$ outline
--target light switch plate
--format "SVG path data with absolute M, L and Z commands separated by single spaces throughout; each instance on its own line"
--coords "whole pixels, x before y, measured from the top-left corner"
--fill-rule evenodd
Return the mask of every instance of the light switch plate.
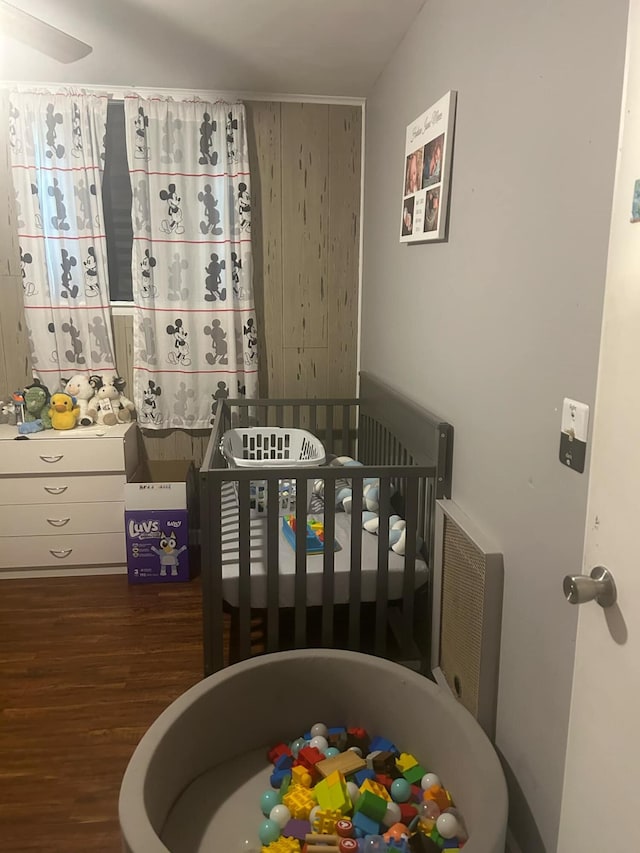
M 588 431 L 589 405 L 565 397 L 563 403 L 562 414 L 560 448 L 559 458 L 562 464 L 580 473 L 584 472 L 586 457 L 586 447 Z

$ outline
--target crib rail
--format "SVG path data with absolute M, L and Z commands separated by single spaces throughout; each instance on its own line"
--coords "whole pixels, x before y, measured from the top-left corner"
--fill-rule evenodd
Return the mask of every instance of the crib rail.
M 229 662 L 222 651 L 226 609 L 231 611 L 231 660 L 244 659 L 253 654 L 252 634 L 257 618 L 261 630 L 259 651 L 276 651 L 286 647 L 332 646 L 364 651 L 400 660 L 413 668 L 427 671 L 429 655 L 430 583 L 416 589 L 416 557 L 422 557 L 431 571 L 434 555 L 434 526 L 436 499 L 451 496 L 452 427 L 393 393 L 363 373 L 360 399 L 218 400 L 213 427 L 200 472 L 202 527 L 201 531 L 205 668 L 207 676 Z M 321 439 L 328 455 L 349 455 L 363 463 L 363 467 L 348 468 L 325 466 L 315 468 L 229 469 L 220 450 L 222 436 L 228 428 L 251 426 L 276 426 L 308 429 Z M 324 480 L 324 540 L 333 543 L 336 526 L 335 493 L 345 475 L 352 481 L 349 554 L 348 601 L 336 602 L 335 552 L 326 547 L 322 555 L 308 556 L 305 545 L 307 511 L 304 496 L 315 479 Z M 362 600 L 362 540 L 363 480 L 368 477 L 380 478 L 380 504 L 374 603 Z M 278 483 L 282 479 L 295 481 L 297 496 L 295 566 L 291 606 L 282 606 L 283 580 L 280 574 L 280 516 L 278 510 Z M 251 482 L 258 479 L 267 483 L 267 512 L 261 528 L 265 607 L 258 610 L 252 605 L 252 538 L 256 534 L 250 518 Z M 407 530 L 401 595 L 389 601 L 389 517 L 394 512 L 406 520 Z M 230 493 L 236 496 L 238 510 L 234 535 L 237 544 L 233 559 L 237 568 L 237 603 L 230 609 L 223 602 L 229 538 L 223 512 Z M 308 606 L 310 582 L 318 583 L 318 572 L 311 578 L 309 560 L 322 561 L 320 606 Z
M 336 514 L 335 505 L 336 483 L 345 476 L 342 468 L 283 468 L 273 472 L 260 472 L 260 478 L 267 481 L 267 509 L 260 546 L 266 557 L 266 606 L 262 615 L 264 622 L 264 651 L 277 651 L 289 644 L 298 649 L 317 645 L 367 651 L 382 656 L 398 657 L 418 669 L 426 651 L 428 628 L 428 601 L 426 595 L 416 596 L 415 584 L 418 526 L 418 500 L 422 483 L 435 474 L 432 468 L 418 466 L 412 469 L 389 466 L 367 466 L 350 470 L 353 503 L 350 519 L 350 563 L 348 603 L 336 608 L 334 592 L 334 549 L 327 546 L 321 556 L 307 554 L 305 537 L 307 513 L 304 495 L 311 480 L 323 478 L 325 494 L 324 531 L 326 543 L 334 542 Z M 210 521 L 203 526 L 203 572 L 205 671 L 210 674 L 225 665 L 223 653 L 224 597 L 224 569 L 228 545 L 224 522 L 225 493 L 236 492 L 231 486 L 236 482 L 238 499 L 237 544 L 234 537 L 234 559 L 238 565 L 238 602 L 234 616 L 234 656 L 243 660 L 251 655 L 251 633 L 255 609 L 251 605 L 252 530 L 250 512 L 250 485 L 257 473 L 248 469 L 221 469 L 202 475 L 202 515 Z M 298 498 L 293 604 L 290 609 L 281 607 L 282 579 L 279 572 L 281 517 L 278 513 L 278 483 L 280 478 L 295 481 Z M 380 481 L 380 501 L 375 604 L 364 604 L 362 597 L 362 536 L 371 535 L 362 532 L 363 481 L 365 477 L 378 477 Z M 394 510 L 391 495 L 392 478 L 402 482 L 407 530 L 401 598 L 389 602 L 389 519 Z M 309 561 L 322 559 L 321 603 L 316 610 L 308 607 Z M 416 628 L 423 633 L 421 650 Z M 390 617 L 396 630 L 390 634 Z M 391 607 L 395 612 L 395 618 L 389 616 Z

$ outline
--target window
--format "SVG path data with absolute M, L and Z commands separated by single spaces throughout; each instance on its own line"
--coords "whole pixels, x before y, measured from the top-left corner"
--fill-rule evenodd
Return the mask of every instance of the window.
M 133 235 L 131 219 L 132 198 L 126 150 L 124 102 L 120 101 L 110 101 L 107 108 L 107 117 L 105 141 L 105 165 L 103 177 L 103 205 L 107 243 L 107 254 L 111 301 L 124 301 L 133 302 L 131 266 Z

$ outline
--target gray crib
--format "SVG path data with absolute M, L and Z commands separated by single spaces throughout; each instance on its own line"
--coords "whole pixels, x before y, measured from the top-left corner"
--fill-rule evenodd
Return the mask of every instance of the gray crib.
M 417 671 L 428 672 L 436 499 L 451 497 L 453 427 L 402 396 L 371 375 L 362 372 L 358 399 L 218 400 L 214 423 L 200 473 L 201 544 L 204 663 L 205 676 L 225 666 L 223 647 L 225 612 L 231 624 L 232 661 L 252 656 L 252 630 L 262 625 L 262 651 L 269 652 L 315 646 L 365 651 L 402 662 Z M 347 455 L 363 463 L 357 467 L 293 467 L 229 468 L 220 448 L 226 430 L 248 426 L 302 428 L 321 439 L 328 458 Z M 340 542 L 340 551 L 326 546 L 321 554 L 306 553 L 307 492 L 316 480 L 324 480 L 323 524 L 326 543 Z M 279 502 L 279 482 L 295 481 L 297 526 L 294 549 L 283 536 Z M 363 483 L 366 478 L 379 478 L 379 532 L 375 536 L 362 528 Z M 394 513 L 406 521 L 406 546 L 404 555 L 395 554 L 389 547 L 389 519 Z M 266 513 L 258 520 L 251 511 L 251 483 L 266 483 Z M 353 498 L 350 515 L 336 508 L 336 486 L 348 476 Z

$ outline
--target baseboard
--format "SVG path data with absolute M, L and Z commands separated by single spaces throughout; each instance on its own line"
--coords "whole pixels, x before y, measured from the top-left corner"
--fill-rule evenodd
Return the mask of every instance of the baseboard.
M 33 568 L 21 570 L 0 570 L 0 582 L 4 579 L 20 579 L 54 577 L 87 576 L 112 575 L 121 574 L 126 575 L 127 571 L 127 567 L 123 565 L 115 566 L 86 567 L 52 568 Z

